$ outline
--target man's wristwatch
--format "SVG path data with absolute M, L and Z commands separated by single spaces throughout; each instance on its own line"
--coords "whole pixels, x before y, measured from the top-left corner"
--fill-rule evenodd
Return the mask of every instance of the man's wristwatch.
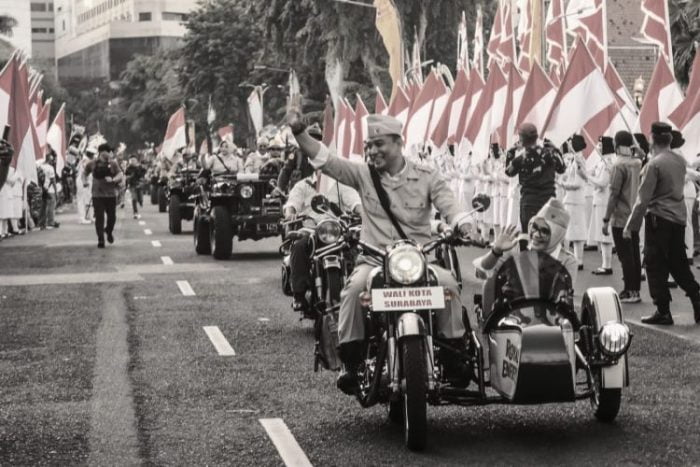
M 496 247 L 492 247 L 491 249 L 491 253 L 495 256 L 497 257 L 501 257 L 503 254 L 503 252 L 501 251 L 496 252 L 498 251 L 494 248 Z

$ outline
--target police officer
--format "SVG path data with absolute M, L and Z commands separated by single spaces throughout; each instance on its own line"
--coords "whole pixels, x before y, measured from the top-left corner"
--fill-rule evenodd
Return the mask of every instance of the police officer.
M 302 150 L 309 156 L 311 164 L 327 175 L 357 190 L 361 196 L 363 210 L 361 240 L 383 249 L 404 236 L 425 245 L 431 238 L 431 210 L 433 205 L 444 219 L 466 236 L 470 230 L 466 213 L 460 212 L 459 204 L 444 179 L 433 169 L 416 164 L 403 156 L 402 124 L 393 117 L 373 114 L 367 117 L 368 133 L 365 149 L 368 163 L 353 162 L 337 156 L 324 145 L 308 135 L 298 108 L 292 108 L 287 114 L 288 122 Z M 365 335 L 364 322 L 358 295 L 365 289 L 368 276 L 373 267 L 365 258 L 360 257 L 341 294 L 339 317 L 339 355 L 345 366 L 337 382 L 338 388 L 349 395 L 357 390 L 357 370 L 362 360 Z M 446 310 L 437 316 L 438 337 L 457 348 L 465 349 L 465 325 L 462 319 L 462 305 L 457 284 L 450 272 L 436 267 L 437 280 L 452 293 L 453 298 Z M 447 378 L 464 381 L 466 368 L 458 361 L 445 357 Z M 393 214 L 396 225 L 382 205 L 372 177 L 373 170 L 379 180 L 382 190 L 387 196 L 390 210 Z
M 632 232 L 638 232 L 643 218 L 645 223 L 645 239 L 644 254 L 650 294 L 656 306 L 656 311 L 652 316 L 643 318 L 642 322 L 649 324 L 672 325 L 673 321 L 670 310 L 671 297 L 667 281 L 669 273 L 690 299 L 693 309 L 696 323 L 700 323 L 700 286 L 695 280 L 686 257 L 684 237 L 687 220 L 687 213 L 683 195 L 686 173 L 686 162 L 684 158 L 670 149 L 672 134 L 670 125 L 662 122 L 654 122 L 651 127 L 652 139 L 652 151 L 654 155 L 645 166 L 636 201 L 629 219 L 623 231 L 623 237 L 627 239 L 632 238 Z
M 566 168 L 563 158 L 559 150 L 550 144 L 542 145 L 538 144 L 538 132 L 536 126 L 530 123 L 523 123 L 519 129 L 519 144 L 508 150 L 506 157 L 506 166 L 505 173 L 510 177 L 518 176 L 521 188 L 520 207 L 520 221 L 522 232 L 526 232 L 531 218 L 542 208 L 549 199 L 556 196 L 555 179 L 557 174 L 563 174 Z M 527 242 L 521 240 L 521 250 L 526 248 Z

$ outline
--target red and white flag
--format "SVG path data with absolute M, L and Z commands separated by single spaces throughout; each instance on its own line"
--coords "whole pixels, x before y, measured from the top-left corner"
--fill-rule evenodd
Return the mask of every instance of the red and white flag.
M 506 101 L 508 82 L 500 67 L 493 62 L 489 69 L 489 75 L 473 114 L 476 118 L 471 118 L 466 128 L 463 138 L 471 151 L 475 161 L 483 161 L 488 155 L 489 151 L 490 137 L 501 124 Z
M 59 110 L 56 114 L 53 121 L 47 131 L 46 142 L 56 153 L 56 172 L 60 175 L 66 163 L 66 152 L 67 146 L 66 137 L 65 104 L 62 104 Z
M 426 142 L 429 132 L 429 127 L 434 107 L 435 100 L 444 93 L 445 86 L 435 72 L 430 72 L 419 94 L 412 103 L 407 122 L 404 128 L 403 134 L 406 147 L 409 148 L 415 145 L 421 145 Z
M 335 130 L 334 119 L 333 107 L 331 99 L 327 99 L 326 104 L 324 110 L 324 114 L 322 134 L 322 143 L 329 147 L 333 144 Z
M 509 0 L 503 2 L 501 6 L 502 8 L 501 21 L 502 21 L 500 41 L 497 53 L 500 58 L 500 62 L 503 67 L 507 62 L 516 63 L 516 53 L 513 21 L 512 2 Z
M 339 99 L 339 117 L 336 132 L 337 137 L 336 141 L 337 147 L 337 153 L 340 157 L 349 158 L 353 147 L 354 125 L 355 116 L 351 106 L 345 99 Z
M 256 135 L 259 135 L 263 128 L 264 119 L 262 99 L 260 86 L 256 86 L 247 99 L 249 112 Z
M 484 46 L 483 23 L 483 14 L 480 3 L 476 8 L 477 12 L 476 18 L 473 45 L 473 60 L 472 65 L 483 77 L 484 69 Z
M 411 102 L 409 97 L 401 86 L 396 86 L 396 87 L 393 93 L 393 97 L 387 110 L 387 114 L 396 118 L 405 126 L 411 106 Z
M 641 9 L 644 16 L 641 31 L 645 42 L 658 46 L 664 57 L 671 63 L 673 62 L 672 43 L 671 39 L 669 15 L 668 0 L 641 0 Z
M 689 84 L 686 90 L 686 96 L 682 103 L 669 115 L 669 121 L 678 128 L 681 129 L 690 115 L 692 105 L 695 97 L 700 94 L 700 54 L 696 47 L 696 51 L 693 64 L 690 70 L 690 77 Z
M 472 68 L 469 75 L 469 80 L 462 109 L 460 113 L 454 138 L 454 142 L 463 148 L 465 147 L 463 143 L 464 137 L 468 123 L 471 121 L 471 117 L 479 101 L 485 85 L 482 75 L 474 68 Z M 466 151 L 460 151 L 461 154 L 466 155 Z
M 557 89 L 561 84 L 561 77 L 559 73 L 557 68 L 551 68 L 548 77 L 552 83 Z
M 184 107 L 180 107 L 176 112 L 172 114 L 168 122 L 164 139 L 162 145 L 162 152 L 167 159 L 171 159 L 176 151 L 181 148 L 187 146 L 186 135 L 186 126 L 185 111 Z
M 368 135 L 367 124 L 367 118 L 369 113 L 360 95 L 356 93 L 356 103 L 354 119 L 354 138 L 353 145 L 350 157 L 355 159 L 364 160 L 364 142 Z
M 536 126 L 539 134 L 542 134 L 542 130 L 547 117 L 550 111 L 557 93 L 557 88 L 546 75 L 539 63 L 534 63 L 524 88 L 523 95 L 517 114 L 514 127 L 516 131 L 523 123 L 530 123 Z
M 468 30 L 467 26 L 466 13 L 462 11 L 460 22 L 458 29 L 457 58 L 456 64 L 457 62 L 456 70 L 464 69 L 468 69 L 470 61 L 469 59 L 468 42 L 469 42 L 468 35 Z
M 506 100 L 500 127 L 497 130 L 498 142 L 502 148 L 507 149 L 514 145 L 516 140 L 516 128 L 515 123 L 522 100 L 526 82 L 522 77 L 517 68 L 512 62 L 507 65 L 508 85 L 506 95 Z
M 566 13 L 569 33 L 583 37 L 588 48 L 597 66 L 604 70 L 608 62 L 607 39 L 607 9 L 605 0 L 572 0 L 567 7 Z
M 431 135 L 431 139 L 435 145 L 439 150 L 443 150 L 447 144 L 453 144 L 455 141 L 455 136 L 459 122 L 459 118 L 463 110 L 469 83 L 469 78 L 464 68 L 457 71 L 457 77 L 444 109 L 434 130 Z
M 700 53 L 696 50 L 695 60 L 691 72 L 691 77 L 685 100 L 678 110 L 679 112 L 674 111 L 668 118 L 682 133 L 686 141 L 681 150 L 688 159 L 695 160 L 700 153 Z
M 29 87 L 28 74 L 26 65 L 20 65 L 18 59 L 13 59 L 10 66 L 12 70 L 12 82 L 9 94 L 10 98 L 7 124 L 11 127 L 10 131 L 9 142 L 15 149 L 15 153 L 10 165 L 26 179 L 37 182 L 36 165 L 36 155 L 41 152 L 31 115 L 29 103 Z
M 518 60 L 518 66 L 520 70 L 526 73 L 529 73 L 531 67 L 530 50 L 533 22 L 532 21 L 532 9 L 531 0 L 521 0 L 519 3 L 520 16 L 518 24 L 518 33 L 517 37 L 519 45 L 520 54 Z
M 499 0 L 497 9 L 494 15 L 488 43 L 486 48 L 488 56 L 488 67 L 490 67 L 493 61 L 500 62 L 501 58 L 498 52 L 501 44 L 503 23 L 502 16 L 502 2 Z
M 613 64 L 609 62 L 605 72 L 605 78 L 611 90 L 615 93 L 619 110 L 609 129 L 610 132 L 616 132 L 622 130 L 630 131 L 634 129 L 635 123 L 638 117 L 638 111 L 635 102 Z
M 614 97 L 607 84 L 601 69 L 596 66 L 588 49 L 580 37 L 561 85 L 558 90 L 555 100 L 543 127 L 543 134 L 558 146 L 575 133 L 579 132 L 589 120 L 615 101 Z
M 42 106 L 37 116 L 35 129 L 36 127 L 37 136 L 41 150 L 39 157 L 39 159 L 44 159 L 46 153 L 47 137 L 49 126 L 49 122 L 52 99 L 50 97 Z M 54 148 L 54 149 L 58 154 L 58 149 Z
M 376 86 L 375 107 L 375 111 L 374 109 L 375 114 L 385 115 L 388 110 L 388 106 L 380 88 Z
M 234 128 L 232 124 L 230 124 L 217 129 L 217 135 L 221 141 L 226 141 L 233 144 L 234 138 Z
M 683 101 L 683 95 L 675 79 L 672 71 L 666 59 L 662 55 L 657 62 L 646 92 L 639 114 L 637 125 L 635 127 L 635 131 L 644 133 L 650 138 L 651 130 L 651 124 L 656 121 L 669 121 L 669 116 Z
M 566 29 L 564 13 L 564 0 L 552 0 L 548 6 L 546 17 L 545 33 L 547 48 L 547 58 L 550 64 L 550 69 L 563 69 L 566 64 L 567 55 L 566 34 Z

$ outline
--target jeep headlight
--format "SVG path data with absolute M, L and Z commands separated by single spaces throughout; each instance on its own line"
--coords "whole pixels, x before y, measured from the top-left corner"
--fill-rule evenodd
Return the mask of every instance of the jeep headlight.
M 616 322 L 610 322 L 603 325 L 599 334 L 599 340 L 602 352 L 611 357 L 618 357 L 626 352 L 630 344 L 630 334 L 628 326 L 622 323 Z
M 334 243 L 341 237 L 342 233 L 342 229 L 340 225 L 337 221 L 331 219 L 327 219 L 320 222 L 316 227 L 316 232 L 319 238 L 323 243 L 328 244 Z
M 241 186 L 239 190 L 240 196 L 245 199 L 250 199 L 253 195 L 254 190 L 252 186 L 250 185 L 245 184 Z
M 421 251 L 416 247 L 412 245 L 400 245 L 390 251 L 387 258 L 388 270 L 391 278 L 395 281 L 402 284 L 411 284 L 416 282 L 424 275 L 425 269 L 425 258 Z

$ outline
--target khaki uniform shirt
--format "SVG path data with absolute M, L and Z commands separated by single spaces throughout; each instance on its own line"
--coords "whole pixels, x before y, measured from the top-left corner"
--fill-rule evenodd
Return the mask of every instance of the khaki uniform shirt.
M 312 218 L 316 224 L 329 216 L 317 213 L 311 209 L 311 201 L 315 195 L 321 193 L 316 189 L 317 181 L 315 174 L 296 183 L 289 193 L 287 202 L 285 204 L 284 208 L 293 207 L 297 214 L 306 215 Z M 361 205 L 361 200 L 356 190 L 330 179 L 322 193 L 329 201 L 337 204 L 341 210 L 348 212 L 353 211 L 357 206 Z
M 399 175 L 392 177 L 385 173 L 380 174 L 380 180 L 389 197 L 392 212 L 408 238 L 422 244 L 429 242 L 431 238 L 432 205 L 449 224 L 458 225 L 466 220 L 466 214 L 460 211 L 457 200 L 445 181 L 434 169 L 406 160 L 406 166 Z M 358 162 L 353 162 L 335 155 L 326 146 L 322 145 L 320 151 L 310 162 L 316 169 L 321 169 L 323 173 L 358 191 L 363 206 L 361 239 L 375 247 L 384 248 L 401 238 L 380 203 L 367 164 Z
M 667 150 L 653 157 L 643 169 L 643 174 L 635 204 L 627 224 L 627 228 L 632 231 L 639 231 L 644 216 L 647 212 L 679 225 L 686 225 L 687 215 L 687 209 L 685 204 L 684 189 L 687 165 L 683 156 Z
M 211 170 L 212 175 L 213 174 L 236 173 L 243 172 L 243 162 L 236 154 L 230 154 L 226 156 L 222 154 L 215 154 L 204 157 L 203 168 Z

